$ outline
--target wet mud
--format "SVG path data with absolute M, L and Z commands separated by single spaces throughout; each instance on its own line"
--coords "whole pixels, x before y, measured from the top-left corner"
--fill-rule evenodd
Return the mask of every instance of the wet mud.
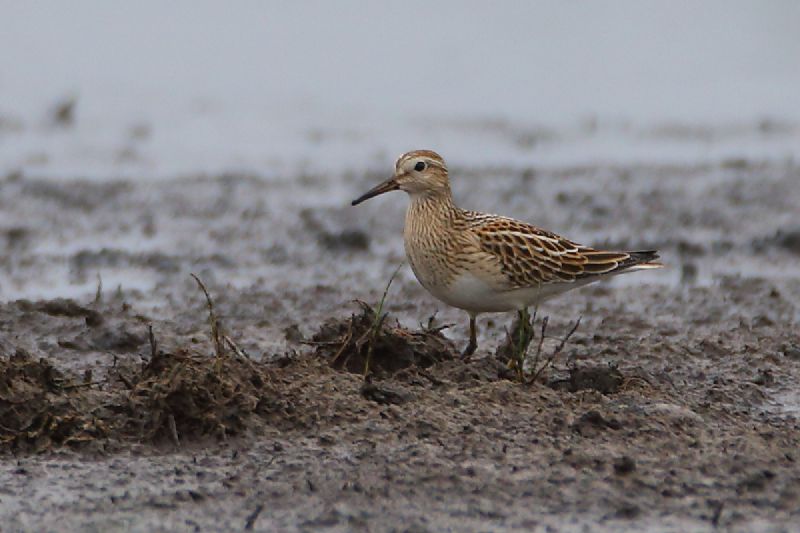
M 523 384 L 499 352 L 513 324 L 511 315 L 480 317 L 479 349 L 468 362 L 458 356 L 466 341 L 466 317 L 433 301 L 403 268 L 380 305 L 387 282 L 402 259 L 401 224 L 405 198 L 395 195 L 358 211 L 344 206 L 371 178 L 271 180 L 248 176 L 203 177 L 156 183 L 49 182 L 16 175 L 0 183 L 0 291 L 0 506 L 4 530 L 484 531 L 489 530 L 793 530 L 800 521 L 800 332 L 800 280 L 796 247 L 800 169 L 791 163 L 745 163 L 710 167 L 653 167 L 513 170 L 489 169 L 480 177 L 455 170 L 454 188 L 464 204 L 528 219 L 589 244 L 659 248 L 669 268 L 660 273 L 637 274 L 578 290 L 539 309 L 531 353 L 537 352 L 542 317 L 550 317 L 537 374 Z M 213 301 L 212 313 L 191 272 L 203 280 Z M 578 317 L 581 325 L 559 349 Z

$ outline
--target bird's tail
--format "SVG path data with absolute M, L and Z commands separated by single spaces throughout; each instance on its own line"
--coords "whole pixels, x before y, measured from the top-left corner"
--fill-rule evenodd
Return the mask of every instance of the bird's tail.
M 664 266 L 659 260 L 659 253 L 654 250 L 618 252 L 587 249 L 582 252 L 587 261 L 583 264 L 584 272 L 583 276 L 592 276 L 606 274 L 615 274 L 635 271 L 638 270 L 662 268 Z
M 664 264 L 659 261 L 660 257 L 657 250 L 647 250 L 645 251 L 640 251 L 626 252 L 630 257 L 627 261 L 623 261 L 618 267 L 618 269 L 625 270 L 638 270 L 663 268 Z

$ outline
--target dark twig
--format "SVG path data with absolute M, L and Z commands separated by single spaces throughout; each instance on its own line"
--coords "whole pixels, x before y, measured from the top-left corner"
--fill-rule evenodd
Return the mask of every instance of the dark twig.
M 60 387 L 61 390 L 70 390 L 93 386 L 94 385 L 100 385 L 106 382 L 104 381 L 94 381 L 92 382 L 85 382 L 77 384 L 73 384 L 67 385 Z
M 102 279 L 100 274 L 98 271 L 97 276 L 97 284 L 94 302 L 95 306 L 96 305 L 102 302 L 102 294 L 103 288 Z
M 545 338 L 545 334 L 549 320 L 549 316 L 545 316 L 542 320 L 542 324 L 541 328 L 540 337 L 537 347 L 536 353 L 531 368 L 535 371 L 537 368 L 540 360 L 543 344 Z M 534 317 L 535 320 L 535 314 Z
M 437 308 L 428 319 L 426 325 L 420 324 L 420 329 L 422 329 L 428 333 L 438 333 L 446 329 L 450 328 L 454 326 L 452 323 L 444 324 L 436 326 L 435 323 L 438 312 Z
M 134 384 L 118 371 L 117 374 L 117 379 L 125 385 L 125 386 L 128 390 L 132 390 L 134 388 Z
M 177 428 L 174 416 L 170 413 L 167 418 L 168 428 L 169 426 L 170 436 L 174 444 L 178 449 L 180 446 L 180 442 L 177 430 Z
M 344 337 L 336 342 L 340 342 L 341 344 L 338 350 L 334 356 L 331 361 L 331 365 L 336 365 L 339 359 L 352 339 L 353 327 L 353 320 L 352 315 L 348 325 L 348 329 Z M 346 365 L 346 360 L 344 366 Z
M 249 355 L 245 350 L 241 348 L 232 340 L 230 336 L 226 335 L 223 335 L 223 339 L 225 342 L 234 353 L 240 357 L 247 359 L 251 359 Z
M 209 323 L 216 356 L 218 361 L 220 361 L 224 354 L 224 346 L 222 341 L 222 337 L 220 333 L 220 328 L 213 301 L 205 285 L 199 277 L 192 272 L 191 275 L 195 280 L 204 294 L 206 299 L 209 316 Z
M 438 309 L 435 309 L 433 313 L 428 317 L 426 330 L 432 330 L 434 327 L 435 320 L 438 313 Z M 421 328 L 422 330 L 422 326 L 420 323 Z
M 563 337 L 558 345 L 545 362 L 531 377 L 528 381 L 528 383 L 532 383 L 537 380 L 544 370 L 551 366 L 556 358 L 562 351 L 568 341 L 578 328 L 580 324 L 582 317 L 579 317 L 573 326 L 565 336 Z
M 583 317 L 579 317 L 576 321 L 574 325 L 566 335 L 562 339 L 560 343 L 555 350 L 555 354 L 560 353 L 563 349 L 565 345 L 578 328 Z
M 714 528 L 718 527 L 725 503 L 724 501 L 722 502 L 716 501 L 711 504 L 711 506 L 714 512 L 712 517 L 711 522 Z
M 151 358 L 155 358 L 157 355 L 157 348 L 158 348 L 152 324 L 148 324 L 148 335 L 151 354 Z
M 251 514 L 247 517 L 244 529 L 247 531 L 253 530 L 256 521 L 258 517 L 264 509 L 264 504 L 258 504 Z

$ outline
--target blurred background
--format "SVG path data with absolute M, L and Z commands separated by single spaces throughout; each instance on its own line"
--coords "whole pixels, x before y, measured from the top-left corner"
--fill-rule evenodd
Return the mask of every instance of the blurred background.
M 795 1 L 619 2 L 334 2 L 3 2 L 0 23 L 0 240 L 0 298 L 93 295 L 101 278 L 106 290 L 131 291 L 159 302 L 195 270 L 212 282 L 277 292 L 319 286 L 332 288 L 331 302 L 380 289 L 403 256 L 401 229 L 405 197 L 389 195 L 352 210 L 348 202 L 391 172 L 395 156 L 410 149 L 429 148 L 439 151 L 451 164 L 456 198 L 464 206 L 523 218 L 583 242 L 611 246 L 653 246 L 666 251 L 672 271 L 636 279 L 671 285 L 712 282 L 716 276 L 750 271 L 777 277 L 793 275 L 800 142 L 800 5 Z M 406 271 L 402 288 L 409 299 L 425 298 Z
M 506 2 L 499 4 L 454 1 L 386 3 L 347 0 L 342 2 L 100 2 L 4 2 L 0 19 L 0 171 L 37 176 L 109 179 L 113 177 L 166 178 L 189 174 L 246 171 L 266 175 L 303 171 L 358 172 L 410 148 L 434 147 L 461 164 L 525 165 L 609 161 L 663 161 L 795 155 L 800 138 L 794 126 L 800 115 L 800 5 L 793 1 L 621 2 Z M 54 107 L 74 103 L 65 128 L 52 128 Z M 792 126 L 792 135 L 763 136 L 764 129 Z

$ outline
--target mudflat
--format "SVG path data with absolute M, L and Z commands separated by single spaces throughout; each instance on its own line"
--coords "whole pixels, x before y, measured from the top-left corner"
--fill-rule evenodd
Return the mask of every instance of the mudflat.
M 520 383 L 495 354 L 512 323 L 509 315 L 484 315 L 480 320 L 480 349 L 468 363 L 456 357 L 466 340 L 466 317 L 427 296 L 405 266 L 389 288 L 383 308 L 389 315 L 376 325 L 375 312 L 391 274 L 403 260 L 402 219 L 406 198 L 398 192 L 355 210 L 347 202 L 381 177 L 308 175 L 285 178 L 237 175 L 194 177 L 163 182 L 43 180 L 13 174 L 0 183 L 0 451 L 0 513 L 4 531 L 153 530 L 413 531 L 560 530 L 793 530 L 800 521 L 800 268 L 800 166 L 791 161 L 730 160 L 717 165 L 610 166 L 452 170 L 455 196 L 461 206 L 519 217 L 583 243 L 622 248 L 659 248 L 667 270 L 633 274 L 575 291 L 537 310 L 550 321 L 537 365 L 545 366 L 532 383 Z M 579 316 L 582 323 L 555 358 L 548 359 Z M 365 382 L 361 370 L 366 353 L 371 352 L 373 375 Z M 210 320 L 208 303 L 192 273 L 207 287 L 216 320 Z

